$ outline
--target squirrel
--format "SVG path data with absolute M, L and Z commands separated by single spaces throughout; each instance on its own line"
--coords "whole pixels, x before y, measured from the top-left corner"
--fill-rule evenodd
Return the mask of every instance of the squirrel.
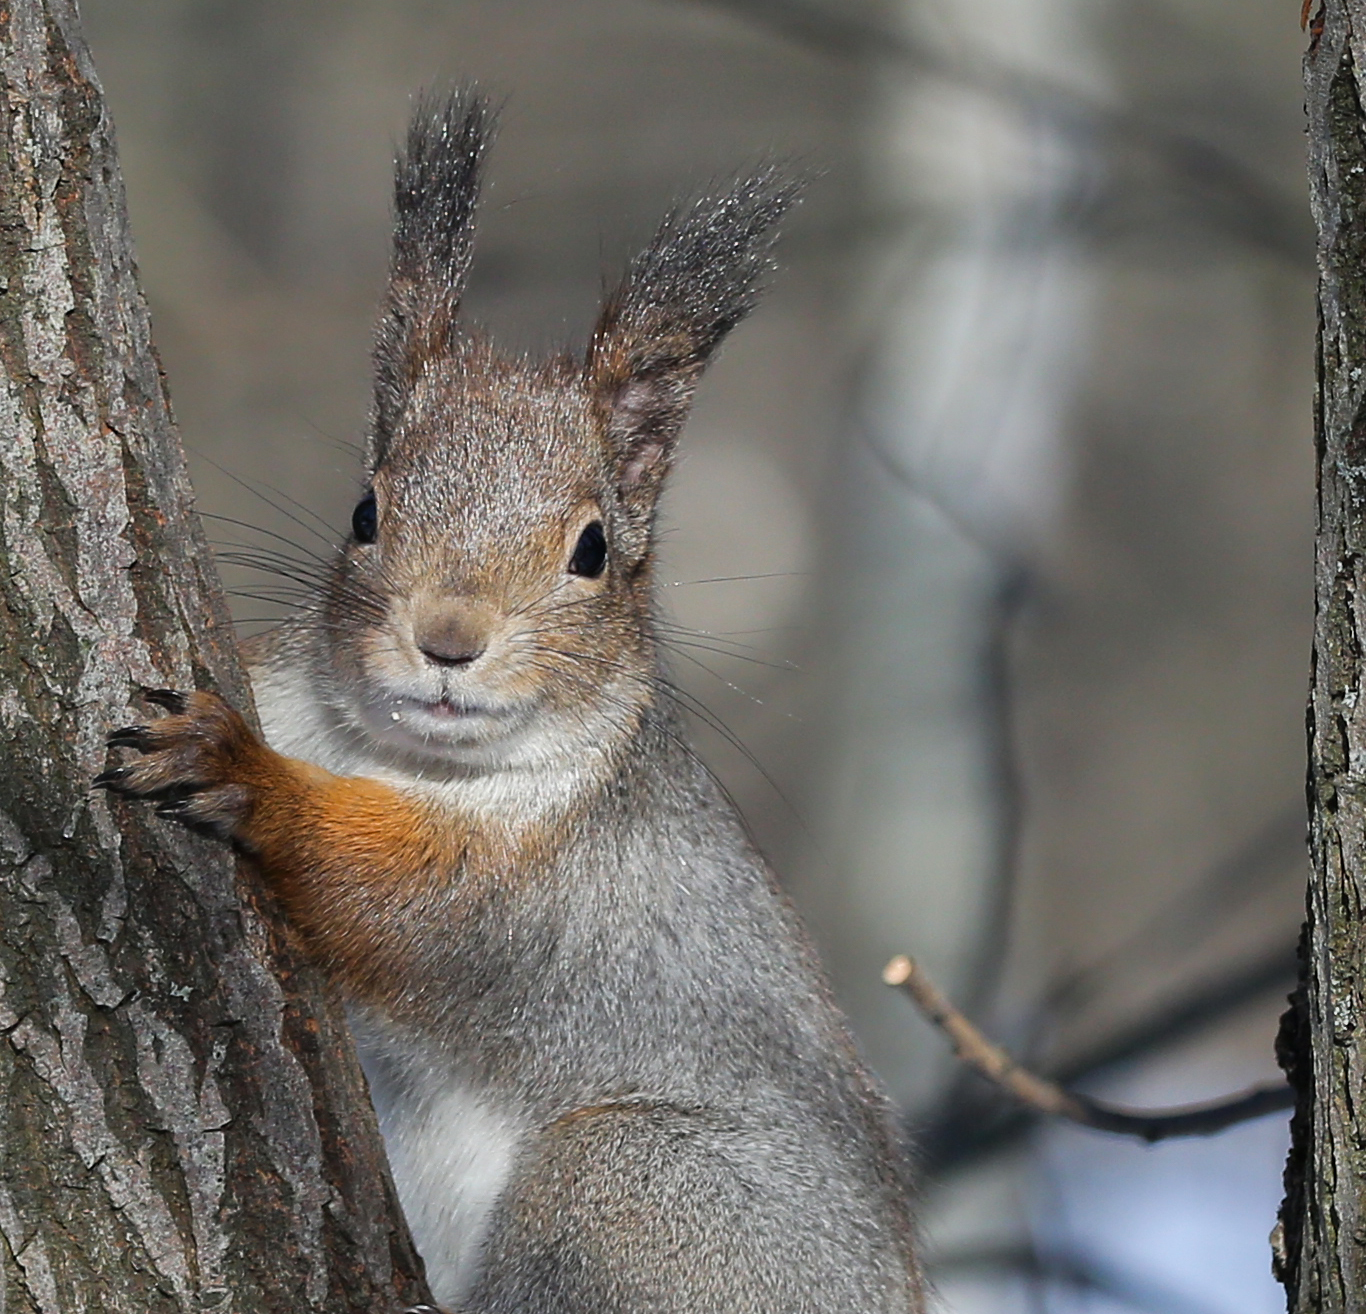
M 887 1100 L 862 1063 L 804 931 L 726 796 L 694 754 L 664 682 L 652 594 L 656 504 L 699 377 L 727 333 L 755 306 L 781 220 L 800 186 L 771 165 L 671 214 L 604 303 L 585 352 L 538 362 L 503 355 L 458 317 L 493 114 L 475 91 L 419 99 L 396 165 L 394 250 L 374 348 L 376 383 L 367 444 L 368 487 L 314 599 L 245 650 L 265 741 L 215 693 L 147 692 L 167 714 L 109 737 L 140 755 L 96 778 L 101 787 L 159 801 L 158 813 L 229 839 L 257 865 L 297 938 L 344 995 L 405 1214 L 441 1305 L 476 1314 L 869 1314 L 923 1310 L 923 1282 L 914 1251 L 908 1172 Z

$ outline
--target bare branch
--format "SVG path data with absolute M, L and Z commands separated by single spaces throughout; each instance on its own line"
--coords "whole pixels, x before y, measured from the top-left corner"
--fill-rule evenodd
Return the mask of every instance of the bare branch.
M 1098 1073 L 1149 1054 L 1209 1028 L 1245 1005 L 1272 992 L 1288 991 L 1295 983 L 1296 961 L 1293 949 L 1277 949 L 1165 1004 L 1129 1026 L 1107 1034 L 1099 1043 L 1062 1063 L 1051 1077 L 1067 1086 L 1094 1077 Z M 981 1088 L 992 1093 L 990 1100 L 973 1088 L 970 1069 L 963 1068 L 964 1082 L 954 1082 L 939 1102 L 937 1110 L 924 1119 L 917 1138 L 924 1171 L 940 1179 L 1011 1147 L 1026 1133 L 1040 1113 L 1014 1102 L 1008 1110 L 993 1109 L 1000 1087 Z
M 1294 1091 L 1287 1085 L 1262 1085 L 1214 1102 L 1169 1109 L 1145 1111 L 1127 1110 L 1075 1093 L 1018 1065 L 1007 1052 L 988 1040 L 967 1017 L 957 1010 L 908 956 L 898 956 L 889 962 L 883 973 L 884 982 L 905 992 L 929 1020 L 949 1037 L 958 1058 L 1035 1110 L 1107 1132 L 1133 1136 L 1150 1143 L 1175 1137 L 1213 1134 L 1235 1124 L 1293 1107 Z

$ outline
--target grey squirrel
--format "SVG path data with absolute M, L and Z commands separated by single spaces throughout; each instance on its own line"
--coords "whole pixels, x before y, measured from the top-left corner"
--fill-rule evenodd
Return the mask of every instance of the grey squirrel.
M 142 755 L 98 778 L 107 788 L 161 799 L 160 813 L 223 834 L 255 859 L 301 941 L 345 994 L 399 1191 L 438 1302 L 478 1314 L 836 1314 L 921 1311 L 924 1291 L 913 1249 L 907 1174 L 886 1100 L 863 1067 L 803 930 L 728 802 L 689 747 L 673 701 L 662 691 L 652 588 L 655 507 L 696 383 L 726 333 L 752 309 L 795 184 L 770 167 L 669 216 L 604 305 L 585 354 L 535 363 L 502 355 L 458 318 L 492 116 L 472 91 L 419 102 L 397 164 L 395 248 L 377 335 L 367 490 L 319 597 L 247 651 L 265 742 L 215 694 L 159 694 L 168 715 L 110 736 Z

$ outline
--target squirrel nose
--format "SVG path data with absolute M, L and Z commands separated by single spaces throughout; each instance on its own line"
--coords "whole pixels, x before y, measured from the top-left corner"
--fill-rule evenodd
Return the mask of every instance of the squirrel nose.
M 426 660 L 435 665 L 445 667 L 461 667 L 470 665 L 483 655 L 486 645 L 484 636 L 476 632 L 463 617 L 433 617 L 418 624 L 414 631 L 415 644 Z
M 465 666 L 471 664 L 482 655 L 483 649 L 473 650 L 447 651 L 421 645 L 420 650 L 426 659 L 436 665 L 450 667 Z

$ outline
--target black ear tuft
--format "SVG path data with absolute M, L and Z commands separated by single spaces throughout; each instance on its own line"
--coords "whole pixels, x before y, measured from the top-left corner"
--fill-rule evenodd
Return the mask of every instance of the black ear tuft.
M 740 180 L 724 193 L 702 199 L 668 216 L 647 249 L 633 262 L 622 284 L 607 298 L 589 346 L 585 367 L 586 382 L 600 411 L 617 463 L 619 486 L 625 505 L 647 523 L 701 373 L 727 333 L 756 306 L 764 276 L 771 267 L 777 223 L 800 196 L 801 183 L 773 165 Z
M 423 363 L 449 343 L 470 267 L 483 161 L 493 134 L 495 117 L 486 99 L 470 86 L 442 95 L 420 94 L 410 119 L 405 146 L 395 161 L 394 241 L 388 286 L 377 331 L 375 350 L 376 388 L 371 455 L 372 465 L 380 459 L 412 384 Z

